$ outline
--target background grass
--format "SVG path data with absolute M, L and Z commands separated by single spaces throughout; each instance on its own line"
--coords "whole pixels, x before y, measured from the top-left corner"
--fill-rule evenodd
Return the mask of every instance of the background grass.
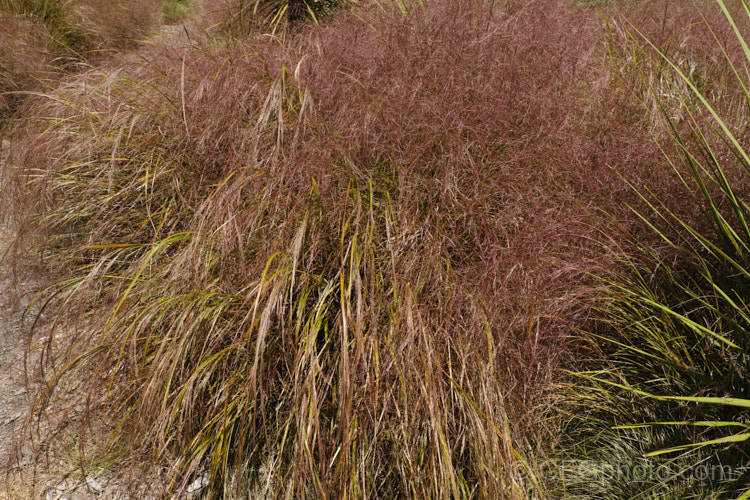
M 0 123 L 1 126 L 19 106 L 27 92 L 49 90 L 67 72 L 81 70 L 83 66 L 96 62 L 104 49 L 126 48 L 133 46 L 133 40 L 143 38 L 159 21 L 161 4 L 160 0 L 138 0 L 134 2 L 113 2 L 102 0 L 1 0 L 0 5 Z

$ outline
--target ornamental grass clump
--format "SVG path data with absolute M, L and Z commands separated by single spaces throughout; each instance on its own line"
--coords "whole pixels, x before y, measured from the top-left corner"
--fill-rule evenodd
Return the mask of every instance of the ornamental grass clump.
M 468 291 L 450 286 L 450 264 L 429 251 L 428 216 L 398 191 L 400 159 L 362 158 L 325 140 L 316 142 L 319 112 L 299 77 L 299 64 L 285 64 L 286 55 L 270 42 L 217 53 L 201 45 L 184 54 L 153 48 L 145 61 L 117 71 L 93 70 L 29 103 L 14 131 L 16 207 L 32 208 L 34 216 L 20 224 L 59 280 L 40 296 L 48 311 L 73 319 L 80 328 L 63 340 L 49 334 L 44 347 L 51 361 L 40 366 L 44 385 L 34 410 L 45 417 L 56 386 L 77 378 L 93 382 L 85 412 L 105 412 L 114 442 L 146 457 L 174 464 L 174 491 L 182 491 L 195 477 L 206 477 L 215 496 L 262 488 L 304 496 L 383 494 L 452 491 L 457 497 L 478 489 L 486 496 L 518 496 L 539 486 L 521 479 L 529 468 L 513 437 L 505 408 L 510 389 L 495 383 L 500 362 L 484 304 Z M 54 412 L 62 426 L 82 418 L 80 406 Z
M 25 102 L 10 130 L 13 147 L 4 175 L 7 205 L 19 230 L 16 259 L 35 257 L 47 270 L 50 282 L 37 301 L 45 307 L 28 334 L 28 348 L 45 352 L 32 372 L 41 388 L 34 405 L 35 418 L 61 426 L 101 422 L 113 446 L 134 460 L 172 467 L 165 489 L 177 494 L 205 481 L 213 497 L 267 493 L 305 497 L 544 497 L 546 491 L 537 468 L 556 429 L 542 419 L 559 367 L 575 362 L 564 343 L 587 312 L 573 307 L 590 263 L 610 258 L 591 243 L 593 217 L 580 208 L 594 206 L 627 219 L 626 230 L 639 223 L 619 202 L 639 202 L 617 171 L 647 178 L 659 154 L 628 94 L 598 72 L 606 60 L 598 13 L 562 2 L 398 2 L 386 8 L 366 6 L 278 36 L 249 36 L 231 41 L 199 36 L 173 49 L 152 42 L 72 78 Z M 91 381 L 89 393 L 70 404 L 56 394 L 74 380 Z M 63 335 L 51 334 L 59 323 L 72 327 Z M 673 184 L 663 181 L 656 192 L 668 192 Z

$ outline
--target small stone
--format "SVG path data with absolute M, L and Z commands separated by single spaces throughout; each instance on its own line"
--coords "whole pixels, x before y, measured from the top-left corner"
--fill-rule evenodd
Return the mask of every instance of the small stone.
M 102 485 L 95 479 L 91 476 L 87 476 L 86 481 L 90 489 L 97 494 L 100 494 L 104 489 Z
M 201 476 L 194 481 L 188 486 L 187 491 L 188 493 L 192 493 L 200 490 L 205 487 L 208 483 L 208 478 L 205 476 Z
M 45 500 L 63 500 L 64 491 L 55 489 L 52 489 L 47 491 L 45 496 Z

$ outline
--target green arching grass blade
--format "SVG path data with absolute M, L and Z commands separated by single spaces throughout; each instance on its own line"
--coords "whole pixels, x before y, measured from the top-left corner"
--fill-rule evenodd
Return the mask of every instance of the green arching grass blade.
M 660 450 L 648 453 L 644 456 L 648 457 L 652 457 L 693 449 L 702 448 L 708 446 L 720 445 L 734 443 L 740 443 L 750 439 L 750 433 L 745 433 L 725 437 L 703 441 L 699 443 L 689 444 L 679 446 Z
M 677 425 L 684 426 L 713 427 L 737 427 L 750 428 L 750 424 L 746 424 L 737 422 L 715 421 L 676 421 L 672 422 L 653 422 L 638 424 L 630 424 L 615 426 L 614 429 L 634 429 L 652 426 L 673 426 Z

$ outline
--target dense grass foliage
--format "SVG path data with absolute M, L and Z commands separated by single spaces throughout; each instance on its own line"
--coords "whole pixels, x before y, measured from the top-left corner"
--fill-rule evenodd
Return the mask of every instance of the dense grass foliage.
M 8 116 L 18 105 L 21 100 L 20 96 L 12 93 L 28 90 L 35 87 L 37 79 L 42 79 L 49 76 L 50 69 L 48 65 L 52 56 L 49 44 L 45 43 L 44 38 L 36 24 L 29 20 L 0 11 L 0 123 L 4 122 Z
M 708 30 L 688 7 L 666 2 L 593 7 L 553 1 L 365 2 L 322 20 L 317 17 L 339 2 L 228 2 L 205 2 L 205 15 L 228 28 L 172 45 L 163 39 L 108 58 L 26 100 L 7 129 L 13 147 L 3 172 L 5 209 L 18 231 L 15 257 L 43 264 L 50 284 L 38 297 L 44 310 L 29 333 L 28 346 L 45 351 L 35 372 L 42 384 L 33 415 L 83 427 L 95 417 L 109 433 L 111 447 L 134 459 L 172 467 L 167 492 L 180 494 L 196 478 L 207 477 L 211 497 L 269 493 L 287 497 L 411 497 L 544 498 L 578 493 L 628 499 L 648 489 L 641 484 L 603 485 L 583 476 L 563 484 L 549 476 L 549 458 L 636 463 L 644 452 L 685 443 L 683 426 L 663 425 L 611 430 L 613 425 L 696 420 L 692 405 L 640 396 L 724 396 L 729 386 L 742 394 L 744 306 L 736 286 L 745 207 L 740 201 L 743 170 L 706 163 L 706 147 L 743 163 L 743 150 L 720 128 L 697 143 L 689 141 L 713 122 L 699 96 L 730 115 L 728 130 L 742 129 L 746 96 L 733 85 L 731 62 L 744 55 L 731 28 Z M 578 367 L 582 356 L 592 357 L 588 382 L 557 390 L 565 368 Z M 55 389 L 79 378 L 92 383 L 80 400 L 57 400 Z M 746 424 L 731 407 L 714 404 L 700 419 Z M 592 324 L 608 340 L 584 345 L 569 341 Z M 714 493 L 727 485 L 678 483 L 674 490 Z M 713 425 L 710 437 L 730 436 L 735 427 Z M 27 49 L 43 58 L 57 50 L 50 43 L 36 48 Z M 714 224 L 724 241 L 697 237 Z M 22 85 L 24 72 L 8 72 L 8 85 Z M 577 416 L 570 420 L 552 407 L 561 402 Z M 736 315 L 711 322 L 729 303 Z M 690 184 L 690 176 L 704 180 L 705 190 Z M 302 9 L 319 23 L 301 23 Z M 720 11 L 707 9 L 706 17 L 721 21 Z M 710 41 L 715 32 L 729 57 Z M 53 334 L 59 324 L 69 325 L 65 336 Z M 39 25 L 38 16 L 14 20 Z M 705 385 L 719 372 L 723 383 Z
M 49 41 L 56 55 L 62 57 L 79 59 L 84 56 L 86 51 L 120 46 L 130 39 L 141 37 L 157 22 L 162 6 L 161 0 L 140 0 L 128 2 L 116 2 L 101 0 L 77 0 L 73 1 L 53 0 L 1 0 L 0 11 L 10 15 L 26 19 L 39 25 L 43 32 L 40 37 Z
M 49 90 L 63 73 L 79 70 L 103 50 L 132 46 L 133 40 L 144 38 L 160 19 L 163 0 L 139 0 L 124 2 L 105 0 L 0 0 L 0 126 L 16 110 L 26 93 L 32 91 Z

